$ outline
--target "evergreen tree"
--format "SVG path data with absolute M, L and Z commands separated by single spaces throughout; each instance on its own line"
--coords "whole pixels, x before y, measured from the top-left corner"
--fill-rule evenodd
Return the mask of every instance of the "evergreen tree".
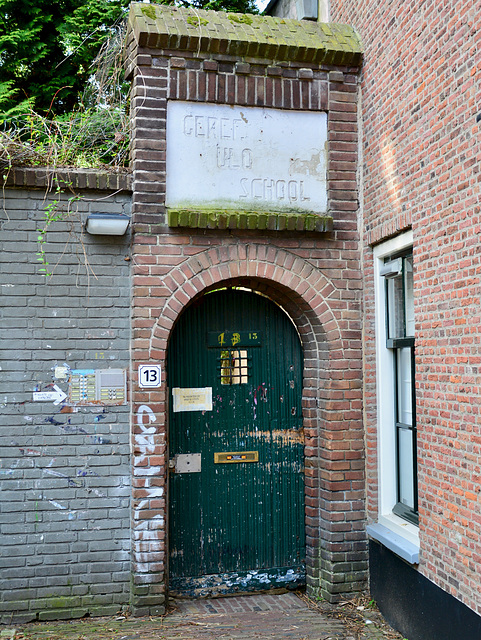
M 115 28 L 127 15 L 129 0 L 0 0 L 0 112 L 5 113 L 17 109 L 19 104 L 28 105 L 40 113 L 60 115 L 74 109 L 92 71 L 91 66 L 103 43 L 112 33 Z M 167 0 L 166 3 L 179 4 L 201 8 L 242 12 L 257 12 L 253 0 Z
M 0 83 L 9 83 L 9 89 L 15 91 L 15 95 L 2 105 L 2 110 L 13 107 L 15 103 L 29 98 L 34 100 L 34 108 L 40 112 L 47 112 L 54 101 L 55 112 L 60 113 L 72 109 L 90 73 L 89 66 L 109 33 L 109 28 L 122 18 L 129 0 L 0 0 Z

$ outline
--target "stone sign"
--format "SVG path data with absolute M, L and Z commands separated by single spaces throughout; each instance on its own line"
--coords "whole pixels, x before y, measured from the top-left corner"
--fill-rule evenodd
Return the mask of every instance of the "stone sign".
M 303 112 L 253 107 L 245 107 L 170 101 L 167 110 L 167 170 L 166 205 L 170 208 L 194 208 L 220 210 L 315 212 L 324 213 L 327 207 L 326 169 L 327 114 L 319 112 Z

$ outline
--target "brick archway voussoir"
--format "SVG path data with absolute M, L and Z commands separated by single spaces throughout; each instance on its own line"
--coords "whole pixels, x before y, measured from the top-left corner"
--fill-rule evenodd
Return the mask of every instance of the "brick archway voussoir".
M 189 302 L 208 288 L 227 281 L 245 277 L 269 281 L 295 293 L 318 319 L 324 330 L 329 345 L 334 346 L 340 341 L 341 335 L 337 320 L 328 302 L 329 296 L 336 292 L 336 288 L 328 278 L 316 270 L 309 262 L 298 256 L 283 249 L 265 245 L 231 245 L 212 248 L 203 253 L 190 257 L 180 265 L 173 268 L 166 277 L 169 281 L 172 293 L 165 301 L 164 309 L 152 330 L 151 339 L 151 348 L 164 344 L 177 319 Z M 172 287 L 172 283 L 177 283 L 177 288 Z

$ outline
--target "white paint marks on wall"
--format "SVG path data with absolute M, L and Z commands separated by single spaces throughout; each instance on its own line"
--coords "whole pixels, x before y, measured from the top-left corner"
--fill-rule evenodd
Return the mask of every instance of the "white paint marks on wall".
M 157 531 L 162 530 L 165 524 L 164 518 L 160 513 L 147 520 L 142 517 L 142 511 L 149 508 L 151 499 L 156 499 L 164 495 L 163 487 L 151 486 L 150 478 L 160 474 L 161 467 L 157 466 L 144 465 L 145 460 L 154 453 L 156 444 L 155 440 L 156 426 L 151 423 L 156 423 L 156 417 L 152 409 L 147 405 L 141 405 L 138 410 L 136 418 L 140 433 L 135 434 L 135 443 L 139 454 L 134 459 L 134 475 L 144 477 L 144 486 L 145 498 L 139 502 L 134 511 L 133 517 L 134 525 L 134 552 L 137 571 L 144 573 L 149 571 L 149 564 L 151 556 L 143 551 L 142 543 L 149 539 L 158 540 Z
M 62 505 L 56 501 L 52 500 L 49 500 L 48 502 L 57 508 L 63 510 L 67 509 L 68 508 Z

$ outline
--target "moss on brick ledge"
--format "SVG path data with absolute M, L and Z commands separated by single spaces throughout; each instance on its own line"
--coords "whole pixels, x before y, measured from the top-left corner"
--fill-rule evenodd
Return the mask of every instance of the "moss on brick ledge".
M 333 220 L 331 216 L 314 214 L 286 213 L 241 211 L 226 210 L 222 211 L 212 211 L 185 209 L 169 209 L 167 215 L 169 227 L 182 227 L 200 229 L 226 229 L 286 231 L 304 231 L 327 232 L 332 230 Z
M 290 62 L 352 66 L 359 66 L 362 58 L 362 46 L 356 31 L 348 25 L 291 20 L 267 16 L 228 13 L 152 4 L 132 3 L 130 7 L 129 30 L 139 46 L 160 49 L 192 51 L 214 54 L 218 53 L 239 57 L 251 57 Z

